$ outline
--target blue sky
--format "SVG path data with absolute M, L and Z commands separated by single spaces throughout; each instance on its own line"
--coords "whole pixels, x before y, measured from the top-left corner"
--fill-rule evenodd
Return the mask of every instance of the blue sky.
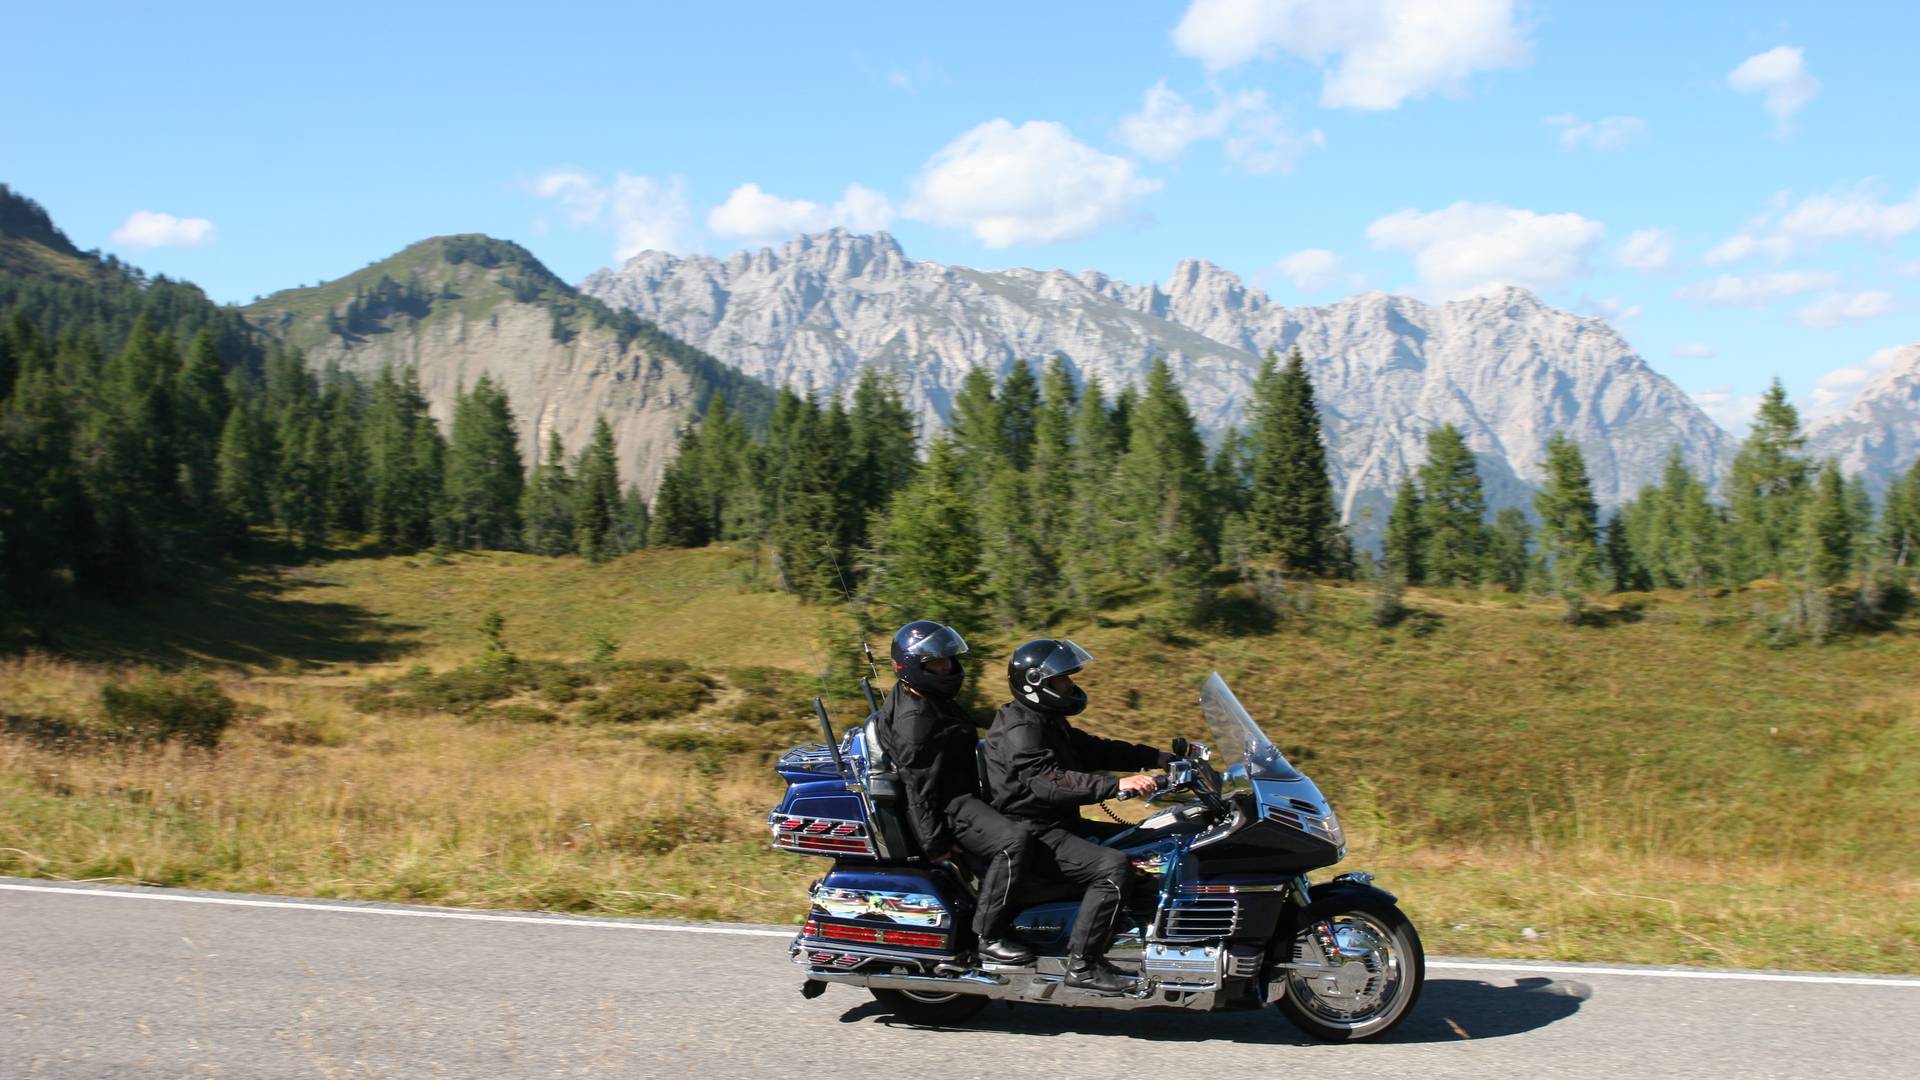
M 1133 282 L 1163 279 L 1179 258 L 1208 258 L 1291 304 L 1324 303 L 1375 287 L 1437 301 L 1500 283 L 1525 284 L 1559 307 L 1608 317 L 1648 360 L 1734 429 L 1775 374 L 1811 415 L 1841 407 L 1888 347 L 1920 340 L 1919 6 L 1893 3 L 1515 3 L 1504 0 L 1214 0 L 1101 4 L 573 5 L 533 13 L 523 5 L 11 5 L 0 85 L 0 179 L 44 203 L 76 242 L 200 284 L 225 302 L 338 276 L 429 235 L 475 230 L 522 242 L 570 281 L 648 246 L 720 254 L 835 224 L 891 230 L 911 256 L 980 267 L 1094 268 Z

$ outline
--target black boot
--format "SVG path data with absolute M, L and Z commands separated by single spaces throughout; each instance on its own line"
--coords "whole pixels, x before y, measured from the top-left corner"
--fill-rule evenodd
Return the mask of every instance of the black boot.
M 1069 960 L 1064 984 L 1071 988 L 1087 989 L 1109 994 L 1121 994 L 1135 989 L 1137 980 L 1111 967 L 1101 958 L 1084 958 L 1074 957 Z
M 1033 952 L 1024 946 L 1009 940 L 982 940 L 978 948 L 979 959 L 985 963 L 1012 965 L 1019 965 L 1031 962 L 1034 958 Z

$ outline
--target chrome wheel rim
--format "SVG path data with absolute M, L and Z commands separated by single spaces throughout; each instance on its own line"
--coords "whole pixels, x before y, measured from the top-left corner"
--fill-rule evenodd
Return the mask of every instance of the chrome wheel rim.
M 910 990 L 901 990 L 900 993 L 913 1000 L 924 1004 L 933 1005 L 943 1004 L 955 1000 L 962 995 L 955 993 L 932 993 Z
M 1359 1030 L 1393 1017 L 1411 986 L 1399 941 L 1385 924 L 1367 913 L 1355 911 L 1338 914 L 1318 925 L 1331 927 L 1334 949 L 1321 949 L 1331 970 L 1287 971 L 1286 985 L 1287 998 L 1317 1023 L 1340 1029 Z

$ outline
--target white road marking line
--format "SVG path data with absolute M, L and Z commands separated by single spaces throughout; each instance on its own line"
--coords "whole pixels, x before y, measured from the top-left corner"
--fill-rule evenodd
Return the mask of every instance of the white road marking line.
M 1592 966 L 1430 960 L 1425 964 L 1429 970 L 1467 970 L 1546 974 L 1641 977 L 1816 984 L 1856 985 L 1880 987 L 1920 988 L 1920 980 L 1879 977 L 1730 971 L 1617 968 Z
M 576 927 L 781 938 L 790 939 L 795 931 L 737 927 L 692 926 L 559 915 L 545 916 L 348 905 L 316 901 L 268 900 L 98 888 L 81 888 L 0 882 L 0 890 L 125 898 L 218 905 Z M 1597 976 L 1638 977 L 1868 986 L 1887 988 L 1920 988 L 1920 979 L 1682 969 L 1677 970 L 1428 959 L 1427 969 Z
M 268 908 L 543 925 L 726 935 L 771 937 L 791 939 L 797 931 L 678 925 L 560 915 L 546 916 L 362 906 L 328 903 L 323 901 L 305 902 L 188 895 L 98 888 L 65 888 L 0 882 L 0 890 L 125 898 L 231 906 Z

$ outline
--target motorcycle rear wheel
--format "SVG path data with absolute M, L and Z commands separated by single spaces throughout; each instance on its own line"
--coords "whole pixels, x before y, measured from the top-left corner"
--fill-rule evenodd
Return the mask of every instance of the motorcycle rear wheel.
M 963 1023 L 989 1005 L 990 999 L 984 995 L 959 993 L 938 994 L 916 991 L 870 988 L 870 992 L 877 1002 L 895 1016 L 913 1023 L 931 1026 L 953 1026 Z
M 1316 914 L 1316 922 L 1330 922 L 1343 947 L 1332 960 L 1340 965 L 1337 971 L 1328 973 L 1282 970 L 1275 979 L 1283 984 L 1277 1008 L 1307 1035 L 1325 1042 L 1362 1041 L 1380 1037 L 1409 1016 L 1424 984 L 1424 952 L 1416 929 L 1393 903 L 1358 904 L 1343 910 Z

